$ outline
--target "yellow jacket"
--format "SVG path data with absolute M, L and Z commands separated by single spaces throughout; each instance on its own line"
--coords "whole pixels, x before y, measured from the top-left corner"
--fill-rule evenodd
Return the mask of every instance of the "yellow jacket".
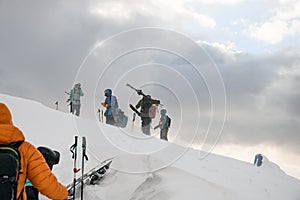
M 0 144 L 9 144 L 15 142 L 24 141 L 19 147 L 19 151 L 21 156 L 21 168 L 18 182 L 17 199 L 26 200 L 26 194 L 24 188 L 26 178 L 28 178 L 34 187 L 38 189 L 41 193 L 51 199 L 60 200 L 64 200 L 68 198 L 68 193 L 67 188 L 58 182 L 56 178 L 52 173 L 41 153 L 31 144 L 28 142 L 26 142 L 23 134 L 18 128 L 14 126 L 12 122 L 12 118 L 9 110 L 4 103 L 0 103 Z

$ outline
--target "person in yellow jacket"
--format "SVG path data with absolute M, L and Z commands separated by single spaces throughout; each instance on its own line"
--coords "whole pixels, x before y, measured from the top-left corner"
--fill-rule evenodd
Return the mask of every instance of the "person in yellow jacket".
M 16 199 L 21 200 L 26 200 L 26 193 L 24 189 L 25 180 L 28 178 L 34 187 L 40 192 L 44 195 L 51 199 L 60 200 L 64 200 L 68 199 L 68 192 L 66 187 L 59 183 L 57 179 L 51 171 L 42 155 L 33 145 L 26 141 L 24 135 L 18 128 L 13 125 L 11 113 L 5 104 L 0 103 L 0 144 L 8 144 L 16 142 L 22 142 L 18 149 L 20 153 L 21 157 L 21 166 L 19 178 L 18 180 L 17 197 Z

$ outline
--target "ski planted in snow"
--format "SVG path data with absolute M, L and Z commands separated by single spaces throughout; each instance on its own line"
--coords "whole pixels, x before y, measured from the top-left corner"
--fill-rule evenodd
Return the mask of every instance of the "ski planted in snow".
M 82 170 L 81 168 L 82 174 L 82 178 L 84 175 L 84 167 L 85 161 L 88 161 L 88 158 L 86 154 L 86 137 L 82 137 Z M 84 184 L 83 180 L 81 180 L 81 200 L 83 200 L 83 188 Z
M 76 166 L 77 156 L 77 148 L 78 140 L 78 136 L 75 136 L 75 140 L 74 144 L 70 147 L 70 150 L 72 154 L 72 159 L 74 159 L 73 175 L 74 176 L 73 181 L 72 185 L 73 183 L 73 186 L 74 190 L 71 192 L 75 193 L 76 178 L 76 174 L 79 170 L 79 168 L 78 170 Z M 75 195 L 74 196 L 73 194 L 72 199 L 75 200 Z

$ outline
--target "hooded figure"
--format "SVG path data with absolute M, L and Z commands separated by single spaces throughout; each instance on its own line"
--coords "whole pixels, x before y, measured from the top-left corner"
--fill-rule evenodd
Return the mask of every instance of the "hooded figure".
M 0 144 L 10 144 L 16 142 L 22 142 L 18 149 L 20 153 L 20 165 L 21 167 L 18 182 L 17 195 L 17 199 L 27 200 L 26 195 L 24 188 L 25 181 L 27 177 L 35 188 L 36 188 L 44 195 L 51 199 L 64 200 L 68 198 L 68 193 L 67 188 L 58 182 L 56 178 L 52 173 L 41 153 L 31 144 L 25 140 L 23 133 L 16 127 L 12 124 L 12 117 L 10 112 L 6 105 L 0 102 Z
M 105 91 L 104 89 L 104 94 L 106 97 L 105 102 L 101 103 L 104 108 L 105 106 L 106 110 L 104 114 L 104 115 L 106 118 L 106 124 L 115 125 L 115 119 L 114 119 L 117 114 L 117 110 L 119 106 L 118 107 L 118 102 L 116 97 L 112 95 L 112 90 L 110 89 L 106 89 Z

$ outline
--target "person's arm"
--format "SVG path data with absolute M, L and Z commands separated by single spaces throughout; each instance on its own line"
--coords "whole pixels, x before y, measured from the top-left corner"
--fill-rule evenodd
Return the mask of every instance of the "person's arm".
M 158 123 L 158 125 L 154 127 L 154 130 L 158 128 L 160 125 Z
M 69 98 L 71 103 L 72 101 L 73 103 L 74 90 L 73 88 L 70 92 Z
M 25 154 L 28 161 L 27 170 L 27 176 L 30 181 L 35 188 L 44 195 L 51 199 L 62 200 L 67 199 L 68 197 L 68 193 L 67 188 L 60 183 L 59 183 L 57 179 L 51 171 L 44 158 L 40 152 L 32 145 L 30 143 L 26 143 L 25 148 L 24 146 L 26 152 Z
M 136 106 L 136 110 L 137 109 L 141 107 L 142 100 L 138 100 L 140 101 L 136 104 L 135 108 Z
M 156 104 L 156 105 L 160 104 L 160 100 L 152 99 L 151 100 L 151 104 Z

